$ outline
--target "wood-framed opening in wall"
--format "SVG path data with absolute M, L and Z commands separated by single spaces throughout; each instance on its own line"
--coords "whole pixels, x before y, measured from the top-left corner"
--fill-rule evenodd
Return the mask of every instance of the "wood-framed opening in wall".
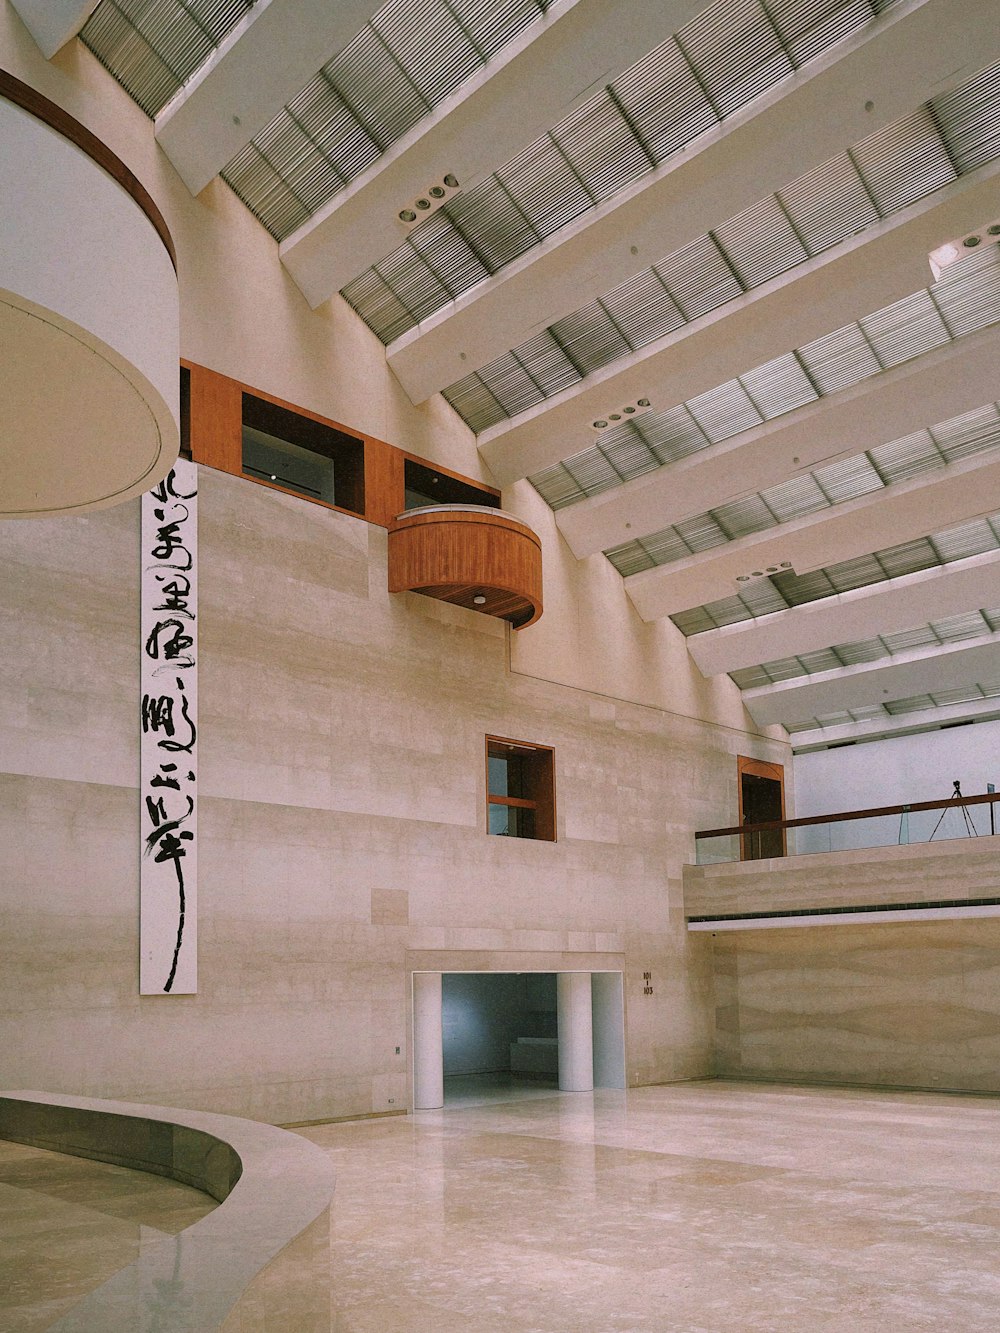
M 486 735 L 487 808 L 487 830 L 490 834 L 549 841 L 556 841 L 554 766 L 554 751 L 551 747 L 502 737 Z
M 741 826 L 785 819 L 784 766 L 737 755 L 738 774 L 739 822 Z M 755 831 L 741 834 L 741 860 L 754 860 L 785 856 L 787 851 L 786 831 L 781 829 Z
M 365 508 L 364 443 L 361 439 L 307 414 L 244 391 L 242 395 L 242 470 L 244 474 L 328 505 L 362 516 Z

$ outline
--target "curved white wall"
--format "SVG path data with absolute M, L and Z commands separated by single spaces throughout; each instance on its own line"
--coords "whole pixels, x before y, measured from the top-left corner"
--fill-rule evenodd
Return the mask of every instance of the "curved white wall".
M 26 111 L 0 97 L 0 166 L 4 187 L 0 201 L 0 339 L 4 348 L 0 386 L 4 405 L 0 421 L 0 515 L 26 517 L 76 512 L 117 503 L 142 493 L 162 479 L 177 456 L 179 327 L 177 279 L 159 234 L 132 197 L 82 150 Z

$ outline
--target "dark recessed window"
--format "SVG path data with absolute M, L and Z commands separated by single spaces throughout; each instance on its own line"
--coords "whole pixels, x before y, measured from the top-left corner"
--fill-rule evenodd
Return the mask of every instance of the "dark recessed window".
M 181 456 L 187 459 L 191 459 L 190 426 L 190 370 L 182 365 L 180 372 L 179 412 L 180 452 Z
M 488 833 L 496 835 L 555 841 L 554 751 L 549 747 L 491 736 L 486 737 L 487 758 Z
M 364 511 L 364 441 L 330 426 L 248 394 L 243 394 L 242 438 L 243 442 L 242 464 L 244 474 L 274 483 L 303 496 L 360 514 Z
M 407 458 L 404 465 L 405 505 L 406 510 L 439 504 L 470 504 L 491 507 L 499 507 L 499 498 L 490 491 L 475 486 Z

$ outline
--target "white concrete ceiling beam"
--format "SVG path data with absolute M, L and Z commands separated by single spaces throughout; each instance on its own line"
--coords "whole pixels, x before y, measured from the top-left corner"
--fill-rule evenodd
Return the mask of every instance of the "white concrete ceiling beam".
M 46 59 L 51 59 L 65 43 L 78 34 L 98 4 L 99 0 L 11 0 L 11 5 L 22 21 Z
M 929 284 L 928 252 L 946 239 L 972 229 L 996 212 L 1000 160 L 991 162 L 849 240 L 606 367 L 510 421 L 491 427 L 479 436 L 479 448 L 498 485 L 507 485 L 574 454 L 594 439 L 589 423 L 621 404 L 646 395 L 661 410 L 709 390 L 769 360 L 903 298 Z
M 866 706 L 884 700 L 896 700 L 937 693 L 976 683 L 993 684 L 1000 675 L 1000 635 L 985 633 L 982 637 L 955 644 L 939 645 L 869 663 L 860 664 L 743 691 L 743 701 L 755 722 L 760 726 L 794 723 Z
M 197 195 L 222 168 L 247 143 L 311 80 L 318 70 L 349 43 L 385 0 L 263 0 L 258 0 L 217 49 L 155 118 L 156 140 L 192 193 Z
M 956 86 L 1000 55 L 1000 24 L 996 23 L 995 0 L 906 0 L 731 116 L 637 182 L 596 207 L 390 345 L 386 358 L 415 404 L 628 278 L 839 152 L 916 108 L 921 102 Z
M 1000 497 L 1000 460 L 993 454 L 968 459 L 854 499 L 671 563 L 637 573 L 625 579 L 626 591 L 643 620 L 649 621 L 734 595 L 742 589 L 736 578 L 787 561 L 800 575 L 924 536 L 996 510 Z
M 1000 698 L 987 698 L 954 705 L 944 705 L 915 712 L 826 727 L 819 727 L 794 733 L 790 738 L 794 754 L 806 753 L 840 744 L 879 740 L 915 732 L 994 719 L 1000 714 Z
M 280 245 L 281 260 L 313 308 L 402 243 L 407 232 L 399 225 L 398 212 L 449 172 L 466 188 L 470 187 L 564 116 L 574 104 L 590 97 L 702 10 L 705 0 L 629 0 L 627 21 L 617 0 L 564 0 L 508 44 L 378 160 Z
M 836 644 L 868 640 L 876 633 L 887 634 L 905 631 L 955 614 L 995 606 L 1000 596 L 1000 550 L 851 591 L 766 616 L 688 637 L 687 644 L 691 657 L 706 677 L 824 648 Z
M 941 422 L 1000 397 L 1000 326 L 994 326 L 882 373 L 604 493 L 556 512 L 557 524 L 576 557 L 582 558 L 660 529 L 732 499 L 761 491 L 795 476 Z

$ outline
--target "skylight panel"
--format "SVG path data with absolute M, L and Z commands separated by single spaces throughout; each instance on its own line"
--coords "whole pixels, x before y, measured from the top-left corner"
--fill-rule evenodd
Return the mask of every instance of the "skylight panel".
M 640 177 L 798 67 L 769 17 L 769 8 L 757 0 L 718 0 L 698 17 L 487 179 L 440 210 L 465 232 L 478 253 L 485 253 L 478 228 L 487 230 L 506 264 L 588 209 Z M 756 207 L 769 215 L 767 240 L 759 236 L 764 217 L 744 219 L 744 232 L 732 239 L 751 284 L 763 280 L 759 274 L 784 271 L 802 251 L 793 227 L 770 200 Z M 696 256 L 686 256 L 679 291 L 665 273 L 664 280 L 688 320 L 715 308 L 740 290 L 725 254 L 713 253 L 710 238 L 700 239 L 713 273 L 688 276 L 697 266 Z M 819 24 L 807 60 L 866 23 L 886 5 L 821 6 L 828 17 L 839 11 L 839 21 Z M 818 13 L 814 0 L 786 0 L 782 22 L 791 26 L 799 13 L 808 27 Z M 341 293 L 383 341 L 387 338 L 351 281 Z M 827 245 L 858 230 L 857 203 L 848 206 L 841 225 Z M 518 237 L 503 235 L 492 210 L 479 203 L 485 196 L 503 209 Z M 505 206 L 495 191 L 499 183 L 510 196 Z
M 146 0 L 102 0 L 79 34 L 83 42 L 148 116 L 154 116 L 212 53 L 253 4 L 255 0 L 159 0 L 155 5 Z
M 804 604 L 854 588 L 872 585 L 934 566 L 943 565 L 1000 548 L 1000 514 L 994 514 L 991 518 L 973 521 L 917 541 L 905 543 L 853 560 L 845 561 L 802 575 L 789 571 L 748 584 L 745 592 L 672 615 L 670 619 L 686 635 L 703 632 L 724 615 L 726 624 L 749 620 L 768 613 L 769 589 L 774 601 L 769 610 Z

